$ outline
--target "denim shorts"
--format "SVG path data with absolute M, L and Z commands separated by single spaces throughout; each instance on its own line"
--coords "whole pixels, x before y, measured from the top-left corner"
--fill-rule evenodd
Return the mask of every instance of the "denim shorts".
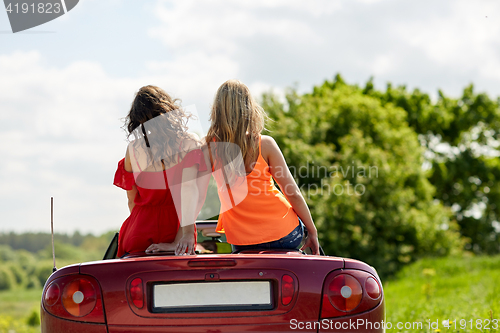
M 258 250 L 281 249 L 296 249 L 301 243 L 303 239 L 304 235 L 304 227 L 303 222 L 299 219 L 299 225 L 287 235 L 282 238 L 275 241 L 265 243 L 248 245 L 232 245 L 233 252 L 238 252 L 246 250 Z

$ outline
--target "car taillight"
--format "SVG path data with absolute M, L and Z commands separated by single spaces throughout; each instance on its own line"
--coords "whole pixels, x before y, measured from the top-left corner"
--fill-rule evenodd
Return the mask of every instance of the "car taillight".
M 51 283 L 45 292 L 44 301 L 47 306 L 53 306 L 59 300 L 60 294 L 60 289 L 57 283 Z
M 366 292 L 370 298 L 377 300 L 380 296 L 381 294 L 381 290 L 377 282 L 374 278 L 370 277 L 366 279 L 365 284 L 365 288 Z
M 65 286 L 62 296 L 62 302 L 65 309 L 72 315 L 76 317 L 82 317 L 90 313 L 94 308 L 96 304 L 96 292 L 91 282 L 84 278 L 75 279 Z
M 350 270 L 333 272 L 327 276 L 323 289 L 321 318 L 329 318 L 345 316 L 363 312 L 371 309 L 377 306 L 381 300 L 381 289 L 376 279 L 370 274 L 364 271 Z
M 282 304 L 286 306 L 290 304 L 293 298 L 295 291 L 295 286 L 294 279 L 289 275 L 286 274 L 282 276 L 281 285 L 281 298 Z
M 131 298 L 134 305 L 139 309 L 141 309 L 144 305 L 144 300 L 143 283 L 141 278 L 135 278 L 135 279 L 131 281 L 129 289 L 130 295 Z
M 350 275 L 342 274 L 335 277 L 329 285 L 327 292 L 330 303 L 338 310 L 345 312 L 351 311 L 357 307 L 360 303 L 362 298 L 362 288 L 359 282 L 355 278 Z
M 43 304 L 45 309 L 50 313 L 55 316 L 63 318 L 81 321 L 99 323 L 105 323 L 100 288 L 94 277 L 79 274 L 60 277 L 52 281 L 46 288 L 43 297 Z

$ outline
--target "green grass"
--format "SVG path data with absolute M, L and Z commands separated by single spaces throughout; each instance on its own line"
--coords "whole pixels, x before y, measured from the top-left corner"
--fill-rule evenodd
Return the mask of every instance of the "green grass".
M 20 319 L 26 317 L 34 310 L 39 311 L 40 304 L 42 291 L 41 289 L 31 290 L 17 289 L 6 291 L 0 292 L 0 315 L 13 317 L 15 319 Z
M 39 311 L 42 291 L 41 289 L 31 290 L 26 290 L 18 288 L 13 290 L 5 291 L 0 292 L 0 333 L 9 333 L 13 332 L 20 333 L 36 333 L 40 332 L 39 325 L 35 327 L 28 325 L 28 318 L 35 313 L 39 317 Z
M 500 256 L 493 257 L 439 258 L 421 260 L 403 269 L 395 278 L 384 283 L 384 289 L 386 301 L 386 320 L 394 326 L 391 332 L 500 332 Z M 423 329 L 404 329 L 398 330 L 395 326 L 397 322 L 423 322 Z M 476 325 L 481 321 L 483 325 L 488 320 L 490 329 L 480 329 Z M 442 321 L 447 320 L 453 321 L 452 328 L 445 328 Z M 429 320 L 438 326 L 439 331 L 429 327 Z M 498 329 L 493 329 L 492 319 L 498 320 Z M 463 318 L 462 324 L 466 324 L 466 329 L 460 326 Z

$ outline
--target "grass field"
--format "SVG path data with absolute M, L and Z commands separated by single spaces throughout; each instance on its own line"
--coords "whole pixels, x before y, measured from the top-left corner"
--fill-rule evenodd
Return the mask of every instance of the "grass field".
M 0 333 L 35 333 L 40 332 L 40 328 L 36 324 L 36 322 L 32 322 L 32 326 L 28 324 L 30 316 L 39 315 L 39 311 L 42 289 L 32 290 L 15 289 L 13 290 L 0 292 Z
M 399 332 L 500 332 L 500 256 L 490 257 L 452 258 L 424 259 L 413 264 L 401 271 L 395 278 L 384 283 L 384 288 L 386 299 L 386 320 L 392 323 L 393 329 L 387 331 Z M 397 322 L 405 323 L 422 322 L 422 329 L 404 329 L 398 330 L 395 326 Z M 449 329 L 443 325 L 446 320 L 452 321 Z M 429 321 L 434 324 L 429 329 Z
M 16 319 L 20 319 L 25 317 L 30 314 L 33 310 L 39 311 L 42 289 L 32 290 L 15 289 L 15 290 L 6 291 L 0 292 L 0 315 L 7 315 L 12 317 Z
M 443 258 L 421 260 L 405 268 L 394 278 L 383 282 L 386 302 L 386 321 L 392 324 L 392 329 L 387 329 L 387 332 L 430 332 L 434 333 L 481 332 L 500 332 L 500 256 L 490 257 Z M 35 333 L 40 331 L 38 327 L 32 327 L 27 324 L 29 318 L 35 310 L 38 314 L 41 295 L 41 290 L 14 290 L 6 292 L 0 292 L 0 333 Z M 452 321 L 449 328 L 444 327 L 444 321 Z M 402 330 L 396 327 L 398 322 L 402 324 Z M 405 329 L 405 324 L 414 328 Z M 422 323 L 420 327 L 415 323 Z M 498 321 L 496 326 L 494 320 Z

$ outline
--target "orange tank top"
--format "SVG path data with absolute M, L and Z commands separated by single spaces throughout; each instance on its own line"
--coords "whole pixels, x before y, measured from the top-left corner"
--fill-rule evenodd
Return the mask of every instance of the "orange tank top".
M 297 215 L 285 197 L 276 187 L 269 170 L 269 166 L 262 156 L 261 151 L 261 140 L 259 136 L 259 156 L 251 173 L 228 189 L 225 183 L 221 172 L 214 172 L 214 177 L 218 186 L 218 192 L 221 203 L 221 209 L 216 231 L 220 233 L 225 233 L 228 243 L 235 245 L 249 245 L 269 242 L 277 240 L 289 234 L 299 224 Z

